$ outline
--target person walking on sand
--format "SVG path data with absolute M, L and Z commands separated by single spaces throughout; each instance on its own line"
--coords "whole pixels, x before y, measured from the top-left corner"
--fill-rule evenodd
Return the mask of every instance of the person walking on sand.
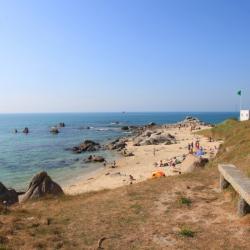
M 154 157 L 156 155 L 156 151 L 154 147 L 153 152 Z

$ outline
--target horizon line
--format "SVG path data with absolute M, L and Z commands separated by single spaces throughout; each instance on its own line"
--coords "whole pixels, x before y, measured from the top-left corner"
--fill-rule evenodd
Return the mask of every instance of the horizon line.
M 114 113 L 118 114 L 135 113 L 237 113 L 241 111 L 239 110 L 237 111 L 75 111 L 65 112 L 61 111 L 43 112 L 11 112 L 1 113 L 0 111 L 0 115 L 9 115 L 28 114 L 89 114 L 93 113 L 100 114 L 105 114 L 105 113 L 109 114 Z

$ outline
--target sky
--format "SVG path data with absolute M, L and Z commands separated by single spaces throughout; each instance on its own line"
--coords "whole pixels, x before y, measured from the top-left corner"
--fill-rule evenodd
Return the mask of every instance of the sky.
M 105 112 L 140 111 L 237 111 L 239 104 L 238 90 L 242 89 L 242 102 L 244 108 L 250 108 L 250 1 L 246 0 L 85 0 L 44 0 L 40 1 L 16 0 L 0 0 L 0 113 L 49 112 Z

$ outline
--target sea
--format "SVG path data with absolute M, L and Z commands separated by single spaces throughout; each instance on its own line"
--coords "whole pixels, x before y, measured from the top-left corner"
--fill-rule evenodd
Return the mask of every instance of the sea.
M 104 144 L 129 133 L 125 131 L 122 131 L 121 127 L 127 125 L 144 125 L 153 122 L 157 124 L 168 124 L 175 123 L 182 120 L 187 116 L 192 116 L 197 117 L 201 120 L 209 123 L 216 124 L 220 123 L 229 118 L 237 117 L 239 115 L 234 112 L 205 112 L 201 113 L 197 112 L 150 112 L 138 113 L 123 112 L 119 113 L 64 113 L 42 114 L 0 114 L 0 181 L 6 186 L 10 188 L 14 188 L 20 191 L 24 191 L 35 174 L 41 171 L 47 171 L 51 178 L 64 187 L 90 172 L 102 167 L 102 164 L 87 164 L 83 161 L 90 153 L 75 154 L 68 149 L 73 147 L 88 139 Z M 117 153 L 102 150 L 97 154 L 104 156 L 108 161 L 112 161 L 118 158 Z M 60 129 L 60 134 L 50 134 L 50 128 L 59 124 L 61 122 L 65 122 L 65 127 Z M 29 128 L 30 133 L 26 135 L 21 132 L 25 127 Z M 16 128 L 19 133 L 13 133 Z

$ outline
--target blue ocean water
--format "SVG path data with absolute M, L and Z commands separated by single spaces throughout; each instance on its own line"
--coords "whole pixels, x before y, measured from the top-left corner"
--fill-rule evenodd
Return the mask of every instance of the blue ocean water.
M 3 182 L 6 186 L 15 188 L 21 190 L 26 188 L 33 175 L 42 170 L 47 171 L 51 177 L 62 185 L 75 178 L 98 166 L 92 166 L 83 162 L 83 159 L 87 157 L 87 154 L 75 154 L 65 149 L 77 145 L 87 139 L 93 140 L 103 144 L 110 140 L 114 139 L 125 134 L 120 127 L 124 125 L 142 125 L 154 122 L 158 124 L 173 123 L 183 120 L 188 115 L 194 116 L 204 121 L 216 124 L 221 122 L 231 117 L 237 117 L 238 113 L 190 113 L 186 112 L 178 113 L 165 113 L 74 113 L 52 114 L 4 114 L 0 115 L 0 182 Z M 60 129 L 60 133 L 56 135 L 50 133 L 49 130 L 52 126 L 56 125 L 60 122 L 64 122 L 66 127 Z M 107 151 L 103 151 L 97 154 L 102 154 L 109 160 L 115 159 L 116 154 Z M 28 127 L 31 132 L 27 135 L 21 133 L 24 127 Z M 19 133 L 15 134 L 13 129 L 17 129 Z M 90 130 L 85 128 L 90 126 Z

